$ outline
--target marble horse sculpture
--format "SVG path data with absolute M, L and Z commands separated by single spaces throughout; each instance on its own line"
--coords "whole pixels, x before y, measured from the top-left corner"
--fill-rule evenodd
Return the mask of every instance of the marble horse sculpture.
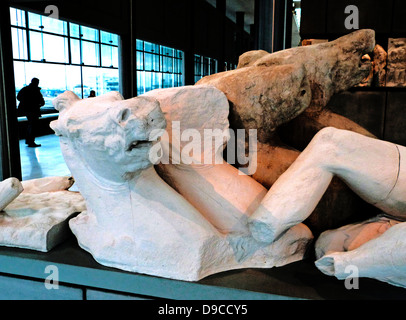
M 345 35 L 333 41 L 308 46 L 292 48 L 271 53 L 261 50 L 247 51 L 240 56 L 237 69 L 218 73 L 201 78 L 196 84 L 212 85 L 226 94 L 230 107 L 230 127 L 234 129 L 256 129 L 258 137 L 257 148 L 257 166 L 251 177 L 269 189 L 282 173 L 290 166 L 319 130 L 329 126 L 357 132 L 367 136 L 374 137 L 371 133 L 353 121 L 329 110 L 327 104 L 333 95 L 351 88 L 363 81 L 372 72 L 372 61 L 366 57 L 376 48 L 375 30 L 363 29 Z M 316 236 L 327 229 L 336 228 L 344 223 L 355 221 L 361 207 L 369 206 L 358 197 L 338 178 L 334 178 L 310 217 L 305 222 Z M 373 212 L 374 208 L 369 207 L 369 211 Z
M 227 164 L 193 165 L 182 163 L 156 165 L 168 184 L 155 171 L 148 153 L 156 146 L 157 134 L 166 127 L 166 116 L 199 130 L 214 128 L 227 129 L 227 102 L 223 93 L 209 85 L 160 90 L 141 97 L 125 100 L 117 93 L 112 93 L 89 100 L 80 100 L 73 92 L 65 92 L 54 101 L 60 113 L 59 119 L 51 124 L 59 137 L 64 157 L 86 202 L 87 210 L 70 220 L 70 227 L 78 239 L 80 246 L 87 250 L 102 264 L 126 270 L 165 277 L 192 281 L 220 271 L 250 267 L 270 267 L 285 264 L 302 258 L 312 236 L 310 230 L 301 223 L 312 212 L 334 176 L 338 177 L 363 199 L 387 214 L 355 226 L 345 226 L 346 230 L 329 231 L 317 240 L 318 259 L 315 265 L 327 274 L 343 277 L 346 265 L 353 264 L 359 269 L 359 276 L 375 278 L 395 285 L 406 286 L 405 263 L 406 242 L 402 236 L 405 231 L 406 203 L 404 195 L 406 187 L 406 174 L 403 170 L 406 152 L 404 147 L 349 131 L 329 127 L 321 130 L 297 159 L 280 177 L 268 192 L 254 180 L 238 173 L 235 168 Z M 181 141 L 174 145 L 181 149 L 187 146 Z M 166 138 L 171 137 L 173 129 L 170 124 Z M 218 158 L 223 146 L 215 150 Z M 193 102 L 200 107 L 191 108 Z M 163 154 L 170 151 L 162 149 Z
M 254 194 L 262 189 L 248 177 L 234 174 L 235 169 L 227 163 L 214 165 L 176 163 L 158 164 L 157 168 L 162 177 L 181 194 L 220 230 L 254 237 L 260 242 L 269 243 L 278 238 L 291 227 L 306 219 L 320 200 L 333 176 L 337 176 L 363 199 L 381 209 L 383 213 L 366 221 L 345 226 L 338 229 L 325 231 L 316 241 L 316 266 L 323 272 L 343 279 L 349 275 L 345 268 L 349 265 L 356 265 L 362 277 L 370 277 L 393 284 L 406 287 L 406 267 L 404 250 L 406 243 L 402 236 L 406 231 L 406 199 L 404 195 L 406 188 L 406 174 L 403 169 L 406 150 L 405 147 L 349 131 L 329 127 L 320 131 L 290 168 L 276 182 L 268 193 Z M 167 119 L 183 124 L 182 130 L 192 127 L 204 131 L 205 127 L 199 127 L 199 123 L 210 123 L 209 119 L 217 119 L 217 128 L 225 129 L 228 125 L 222 122 L 221 110 L 201 112 L 192 107 L 195 101 L 203 97 L 208 101 L 212 100 L 209 94 L 210 90 L 196 85 L 193 89 L 189 87 L 153 90 L 144 95 L 158 99 Z M 239 203 L 240 207 L 228 207 L 223 215 L 216 215 L 220 203 L 224 206 L 224 199 L 229 203 Z M 169 147 L 180 146 L 188 142 L 174 142 L 172 123 L 168 121 L 168 136 L 172 142 Z M 256 197 L 261 201 L 258 206 L 242 206 L 243 202 Z M 214 186 L 215 192 L 204 185 Z M 245 185 L 240 180 L 247 180 Z M 173 154 L 171 149 L 166 153 Z
M 340 277 L 349 262 L 359 267 L 360 276 L 371 277 L 397 285 L 406 286 L 405 265 L 406 242 L 402 236 L 406 227 L 404 221 L 406 214 L 404 161 L 406 154 L 405 147 L 352 132 L 328 127 L 319 132 L 291 166 L 279 178 L 268 192 L 248 176 L 240 175 L 228 164 L 193 166 L 180 163 L 164 167 L 162 174 L 174 187 L 169 186 L 155 171 L 148 154 L 157 142 L 156 134 L 166 127 L 166 121 L 160 107 L 160 102 L 169 117 L 180 120 L 188 120 L 186 125 L 203 130 L 212 127 L 227 129 L 227 103 L 223 93 L 209 85 L 162 90 L 125 101 L 117 92 L 89 100 L 80 100 L 73 92 L 65 92 L 54 101 L 60 113 L 59 119 L 51 124 L 59 136 L 64 157 L 86 202 L 87 210 L 70 220 L 70 226 L 82 247 L 90 252 L 102 264 L 126 270 L 165 277 L 192 281 L 220 271 L 250 267 L 270 267 L 301 259 L 312 236 L 310 231 L 301 223 L 312 212 L 334 176 L 338 176 L 355 192 L 366 201 L 380 208 L 388 216 L 354 226 L 348 233 L 352 238 L 344 240 L 330 235 L 343 235 L 338 231 L 332 231 L 318 239 L 319 259 L 315 264 L 322 272 Z M 184 101 L 193 101 L 202 108 L 184 109 Z M 212 114 L 222 114 L 210 122 Z M 224 111 L 218 111 L 219 106 L 224 106 Z M 234 204 L 234 211 L 228 212 Z
M 90 252 L 99 263 L 124 270 L 183 280 L 194 281 L 214 273 L 231 269 L 251 267 L 267 268 L 282 265 L 302 259 L 313 234 L 304 224 L 298 224 L 273 243 L 264 243 L 256 240 L 248 233 L 248 216 L 257 210 L 267 210 L 260 201 L 266 194 L 266 189 L 248 176 L 241 176 L 233 166 L 225 164 L 212 170 L 210 165 L 205 169 L 185 174 L 182 187 L 187 185 L 191 192 L 185 197 L 165 182 L 156 172 L 150 160 L 150 152 L 157 142 L 158 137 L 166 127 L 167 122 L 157 99 L 145 96 L 124 100 L 119 93 L 114 92 L 91 99 L 81 100 L 72 92 L 67 91 L 54 99 L 54 105 L 59 112 L 59 118 L 50 125 L 60 138 L 61 149 L 78 189 L 86 202 L 87 210 L 70 220 L 69 224 L 81 247 Z M 193 109 L 187 110 L 188 104 L 173 109 L 182 121 L 187 119 L 187 125 L 200 129 L 217 128 L 228 129 L 228 102 L 223 93 L 212 86 L 183 88 L 174 94 L 179 98 L 194 102 Z M 176 170 L 187 171 L 186 166 L 178 166 Z M 207 203 L 214 207 L 207 209 Z M 223 145 L 215 153 L 221 152 Z
M 270 187 L 298 156 L 299 152 L 291 147 L 302 150 L 310 141 L 314 134 L 322 128 L 330 126 L 353 131 L 369 136 L 373 135 L 353 121 L 327 110 L 326 106 L 333 95 L 351 88 L 358 84 L 369 75 L 372 65 L 370 60 L 364 59 L 364 55 L 373 52 L 375 45 L 375 31 L 368 29 L 362 29 L 343 36 L 333 41 L 308 46 L 292 48 L 271 53 L 261 50 L 247 51 L 240 56 L 237 69 L 214 74 L 202 78 L 196 84 L 212 85 L 224 92 L 230 102 L 230 124 L 232 128 L 258 129 L 258 170 L 251 176 L 266 187 Z M 289 123 L 289 134 L 284 135 L 286 145 L 281 144 L 278 128 Z
M 354 132 L 328 127 L 319 132 L 288 170 L 281 175 L 262 202 L 266 208 L 272 208 L 272 215 L 268 211 L 258 210 L 250 217 L 249 226 L 253 236 L 260 242 L 270 243 L 279 237 L 291 227 L 304 220 L 311 213 L 311 209 L 319 200 L 329 184 L 333 176 L 337 176 L 364 200 L 382 210 L 383 214 L 365 221 L 322 233 L 316 243 L 316 266 L 326 274 L 335 276 L 341 280 L 349 276 L 347 266 L 356 266 L 359 277 L 373 278 L 399 286 L 406 287 L 406 222 L 406 173 L 405 168 L 406 148 L 396 144 L 368 137 Z
M 0 182 L 0 246 L 16 247 L 45 252 L 47 252 L 68 238 L 71 234 L 68 225 L 68 220 L 86 208 L 83 198 L 80 193 L 67 190 L 73 186 L 74 180 L 70 177 L 46 177 L 21 181 L 14 177 L 12 177 Z

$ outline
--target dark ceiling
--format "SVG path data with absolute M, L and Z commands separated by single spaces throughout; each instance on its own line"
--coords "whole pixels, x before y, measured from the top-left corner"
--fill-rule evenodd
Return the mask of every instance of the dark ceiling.
M 250 24 L 254 24 L 254 20 L 255 0 L 226 0 L 226 13 L 228 18 L 235 22 L 236 20 L 236 12 L 240 11 L 245 13 L 244 17 L 245 29 L 248 33 L 250 30 Z M 301 2 L 300 0 L 293 0 L 293 3 L 296 8 L 300 8 Z M 216 7 L 216 0 L 205 0 L 213 6 Z
M 226 0 L 226 14 L 228 18 L 235 22 L 236 20 L 236 12 L 244 12 L 245 14 L 244 16 L 245 30 L 249 32 L 250 28 L 250 25 L 254 23 L 254 16 L 255 0 Z M 213 6 L 216 7 L 216 0 L 205 0 Z

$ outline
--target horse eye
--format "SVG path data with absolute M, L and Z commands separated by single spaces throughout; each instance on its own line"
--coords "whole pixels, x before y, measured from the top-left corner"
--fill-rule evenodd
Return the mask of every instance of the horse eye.
M 121 110 L 118 116 L 118 122 L 120 123 L 125 121 L 129 118 L 131 114 L 131 110 L 127 108 L 126 108 L 122 110 Z

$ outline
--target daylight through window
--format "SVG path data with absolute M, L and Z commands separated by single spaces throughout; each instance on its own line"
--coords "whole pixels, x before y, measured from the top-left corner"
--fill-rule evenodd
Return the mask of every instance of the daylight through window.
M 67 90 L 73 91 L 81 98 L 86 98 L 92 89 L 99 95 L 112 91 L 119 91 L 119 36 L 108 32 L 56 19 L 11 7 L 10 12 L 16 91 L 16 95 L 22 87 L 28 85 L 33 77 L 39 78 L 41 90 L 46 102 L 45 106 L 41 108 L 41 113 L 52 113 L 56 112 L 52 105 L 52 100 L 59 94 Z
M 136 48 L 137 50 L 137 94 L 139 95 L 154 89 L 163 88 L 178 87 L 183 85 L 183 57 L 184 55 L 182 51 L 172 48 L 156 44 L 141 40 L 137 40 Z

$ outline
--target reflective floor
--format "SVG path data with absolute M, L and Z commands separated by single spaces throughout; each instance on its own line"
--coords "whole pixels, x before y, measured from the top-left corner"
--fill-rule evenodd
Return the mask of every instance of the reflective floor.
M 30 148 L 25 145 L 25 140 L 20 140 L 20 154 L 21 158 L 22 180 L 26 180 L 51 176 L 71 176 L 70 172 L 66 165 L 61 152 L 59 142 L 59 137 L 53 134 L 45 136 L 37 137 L 36 139 L 36 143 L 41 145 L 41 147 L 35 148 Z

